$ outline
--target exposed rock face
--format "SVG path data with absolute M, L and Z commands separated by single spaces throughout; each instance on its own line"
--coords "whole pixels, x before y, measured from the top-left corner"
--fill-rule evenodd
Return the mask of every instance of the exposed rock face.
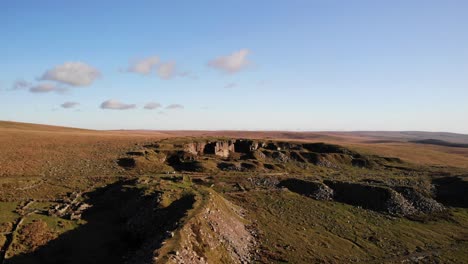
M 280 150 L 281 148 L 276 144 L 272 142 L 268 143 L 266 143 L 264 147 L 265 149 L 272 150 Z
M 237 152 L 246 154 L 251 152 L 257 150 L 259 146 L 259 143 L 252 140 L 239 139 L 234 142 L 234 151 Z
M 250 157 L 251 157 L 256 160 L 263 160 L 267 157 L 266 156 L 264 153 L 259 150 L 254 150 L 256 151 L 251 152 Z
M 230 152 L 235 152 L 235 149 L 233 141 L 217 141 L 215 142 L 210 142 L 205 145 L 204 149 L 204 153 L 207 154 L 212 154 L 225 158 L 229 157 Z
M 192 142 L 194 143 L 189 143 L 184 145 L 184 151 L 196 155 L 203 155 L 207 143 L 203 142 Z
M 290 160 L 289 157 L 285 154 L 281 152 L 273 152 L 272 157 L 273 158 L 279 162 L 284 163 L 288 162 Z
M 276 142 L 277 145 L 280 150 L 298 150 L 302 149 L 302 144 L 298 144 L 286 142 Z

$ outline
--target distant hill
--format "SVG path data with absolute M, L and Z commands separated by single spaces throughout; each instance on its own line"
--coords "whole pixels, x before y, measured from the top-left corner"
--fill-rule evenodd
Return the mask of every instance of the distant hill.
M 74 128 L 58 126 L 40 124 L 26 123 L 19 122 L 5 121 L 0 121 L 0 130 L 13 130 L 34 131 L 41 131 L 62 132 L 75 132 L 94 131 L 92 130 L 82 129 L 78 128 Z
M 0 121 L 0 130 L 46 131 L 55 132 L 108 132 L 121 134 L 142 135 L 193 136 L 221 136 L 236 137 L 259 138 L 302 140 L 313 140 L 318 141 L 322 140 L 351 141 L 355 141 L 367 143 L 379 143 L 408 142 L 457 147 L 460 144 L 468 144 L 468 135 L 446 132 L 401 131 L 352 131 L 348 132 L 328 131 L 303 131 L 299 132 L 291 131 L 252 131 L 230 130 L 214 130 L 210 131 L 196 130 L 104 130 L 93 130 L 58 126 L 17 122 L 7 121 Z
M 464 134 L 453 133 L 447 132 L 434 132 L 412 131 L 358 131 L 354 132 L 336 132 L 336 134 L 345 134 L 357 136 L 361 137 L 374 138 L 375 140 L 392 141 L 408 141 L 429 140 L 427 139 L 435 140 L 439 140 L 451 143 L 468 144 L 468 135 Z
M 441 140 L 433 139 L 423 139 L 425 140 L 421 140 L 409 141 L 413 143 L 425 144 L 436 145 L 450 147 L 464 148 L 468 148 L 468 144 L 454 143 Z

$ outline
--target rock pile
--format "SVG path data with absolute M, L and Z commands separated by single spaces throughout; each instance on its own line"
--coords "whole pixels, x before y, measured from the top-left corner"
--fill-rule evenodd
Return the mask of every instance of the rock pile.
M 333 200 L 334 193 L 332 189 L 323 183 L 319 182 L 315 182 L 307 181 L 296 179 L 288 179 L 280 182 L 278 186 L 281 187 L 285 187 L 292 191 L 296 192 L 309 197 L 313 198 L 317 200 Z
M 87 209 L 92 206 L 79 200 L 81 200 L 81 193 L 77 192 L 73 192 L 60 203 L 54 206 L 48 210 L 48 216 L 54 216 L 63 218 L 67 218 L 71 220 L 76 220 L 81 219 L 82 213 Z
M 371 210 L 386 213 L 393 215 L 406 216 L 436 214 L 444 211 L 445 207 L 428 195 L 412 187 L 404 186 L 394 186 L 378 185 L 363 183 L 336 181 L 327 180 L 323 182 L 315 182 L 296 179 L 287 179 L 282 181 L 277 185 L 280 187 L 285 187 L 291 191 L 310 197 L 317 200 L 332 200 L 357 206 Z

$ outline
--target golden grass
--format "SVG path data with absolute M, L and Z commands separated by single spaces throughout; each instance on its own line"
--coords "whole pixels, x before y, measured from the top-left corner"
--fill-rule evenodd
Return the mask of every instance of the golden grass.
M 348 133 L 321 132 L 249 131 L 148 131 L 144 130 L 128 131 L 100 131 L 21 123 L 0 121 L 0 176 L 49 176 L 64 174 L 75 176 L 83 175 L 90 176 L 100 175 L 104 176 L 121 174 L 122 170 L 115 164 L 116 160 L 137 144 L 142 144 L 159 140 L 164 138 L 179 137 L 221 136 L 239 138 L 249 138 L 332 143 L 354 148 L 358 151 L 382 156 L 397 157 L 409 162 L 422 165 L 439 165 L 463 168 L 468 168 L 468 149 L 417 144 L 404 142 L 388 143 L 368 143 L 376 138 Z

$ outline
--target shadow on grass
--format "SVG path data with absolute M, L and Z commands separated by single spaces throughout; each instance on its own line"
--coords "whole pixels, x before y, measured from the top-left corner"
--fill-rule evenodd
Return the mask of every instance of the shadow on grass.
M 85 195 L 87 198 L 85 202 L 93 206 L 83 213 L 82 217 L 87 223 L 75 229 L 63 234 L 56 239 L 30 253 L 17 255 L 9 259 L 4 263 L 120 263 L 151 262 L 152 254 L 154 250 L 158 249 L 168 233 L 176 228 L 180 220 L 193 205 L 194 201 L 194 196 L 185 196 L 164 208 L 159 208 L 159 201 L 160 193 L 156 192 L 144 196 L 142 190 L 135 187 L 134 180 L 118 182 L 96 190 Z
M 444 177 L 432 180 L 435 187 L 437 200 L 445 205 L 449 206 L 458 207 L 468 208 L 468 194 L 467 196 L 468 188 L 468 176 L 462 177 Z

